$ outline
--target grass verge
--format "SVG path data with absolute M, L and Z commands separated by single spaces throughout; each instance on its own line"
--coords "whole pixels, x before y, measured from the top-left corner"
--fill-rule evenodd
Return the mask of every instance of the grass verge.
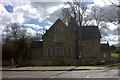
M 120 65 L 120 63 L 113 63 L 115 64 L 110 64 L 100 65 L 88 66 L 77 66 L 80 67 L 107 67 Z M 27 67 L 77 67 L 75 66 L 24 66 Z M 2 66 L 2 68 L 14 68 L 16 67 L 8 66 Z
M 120 54 L 115 53 L 111 53 L 111 57 L 119 57 Z

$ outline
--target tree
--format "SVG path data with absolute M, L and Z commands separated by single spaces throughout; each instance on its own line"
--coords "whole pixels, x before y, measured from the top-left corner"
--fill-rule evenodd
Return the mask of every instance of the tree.
M 110 19 L 108 19 L 109 21 L 116 25 L 118 25 L 120 22 L 120 1 L 118 0 L 108 0 L 110 1 L 112 5 L 109 6 L 112 6 L 114 8 L 114 12 L 116 12 L 118 15 L 115 16 L 114 14 L 113 17 Z M 115 10 L 116 10 L 117 11 L 115 11 Z
M 7 59 L 10 60 L 13 58 L 14 58 L 15 50 L 15 48 L 12 42 L 8 42 L 8 41 L 2 45 L 2 59 L 5 60 Z
M 93 6 L 95 7 L 92 7 L 91 11 L 88 16 L 90 16 L 90 21 L 92 17 L 92 20 L 95 20 L 95 24 L 98 26 L 100 26 L 100 23 L 105 20 L 102 18 L 104 18 L 104 14 L 103 13 L 104 9 L 97 6 Z M 89 22 L 89 17 L 88 20 Z
M 67 24 L 71 16 L 69 8 L 65 8 L 63 9 L 62 9 L 60 17 L 63 22 Z
M 117 44 L 120 48 L 120 25 L 119 27 L 120 21 L 120 1 L 118 0 L 114 0 L 116 1 L 109 0 L 112 4 L 114 6 L 117 8 L 117 12 L 118 14 L 116 18 L 114 19 L 118 20 L 116 22 L 118 23 L 116 23 L 118 26 L 118 44 Z
M 85 15 L 87 14 L 85 14 L 87 9 L 88 9 L 87 5 L 90 3 L 80 0 L 76 1 L 78 0 L 75 0 L 75 2 L 70 2 L 64 3 L 69 6 L 70 11 L 72 14 L 72 16 L 73 14 L 76 19 L 77 17 L 77 22 L 81 28 L 82 24 L 83 26 Z
M 118 48 L 116 48 L 115 53 L 116 53 L 120 54 L 120 47 Z
M 112 4 L 113 5 L 117 7 L 120 7 L 120 3 L 119 0 L 113 0 L 115 1 L 109 0 Z
M 28 45 L 28 41 L 27 43 L 28 39 L 26 33 L 26 29 L 25 31 L 24 27 L 20 27 L 15 23 L 5 29 L 5 31 L 7 35 L 6 34 L 6 39 L 3 40 L 5 40 L 3 46 L 4 44 L 3 50 L 4 50 L 3 54 L 4 53 L 3 55 L 6 55 L 4 54 L 9 55 L 11 53 L 10 50 L 11 48 L 12 50 L 13 55 L 11 55 L 13 59 L 14 58 L 15 65 L 19 64 L 20 63 L 19 59 L 22 58 L 22 60 L 28 59 L 29 54 L 28 53 L 29 46 Z M 8 52 L 4 51 L 7 49 L 8 49 Z

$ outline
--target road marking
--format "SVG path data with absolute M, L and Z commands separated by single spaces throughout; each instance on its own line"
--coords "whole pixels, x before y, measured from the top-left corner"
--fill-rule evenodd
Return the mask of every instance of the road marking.
M 117 70 L 109 70 L 112 71 L 119 71 Z
M 86 78 L 93 77 L 89 75 L 90 76 L 86 76 Z
M 11 76 L 8 78 L 15 78 L 17 76 Z

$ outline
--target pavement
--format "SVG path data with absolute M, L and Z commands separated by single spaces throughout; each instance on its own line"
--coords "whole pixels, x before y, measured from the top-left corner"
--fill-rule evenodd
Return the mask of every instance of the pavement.
M 107 68 L 105 67 L 20 67 L 16 68 L 4 68 L 0 69 L 0 70 L 5 71 L 70 71 L 83 70 L 99 70 Z
M 117 78 L 120 78 L 120 74 L 118 73 L 120 73 L 117 66 L 109 67 L 84 67 L 80 66 L 82 67 L 25 67 L 13 68 L 7 69 L 9 70 L 7 71 L 1 71 L 2 73 L 2 80 L 120 80 Z M 64 69 L 65 70 L 67 71 L 61 71 Z M 60 71 L 56 71 L 58 70 L 62 70 Z M 25 70 L 27 71 L 22 71 Z M 6 68 L 5 69 L 7 70 Z

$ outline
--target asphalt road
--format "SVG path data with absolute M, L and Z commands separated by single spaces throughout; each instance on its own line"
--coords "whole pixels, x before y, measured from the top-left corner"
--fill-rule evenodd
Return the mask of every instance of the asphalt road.
M 118 76 L 119 70 L 116 68 L 106 68 L 108 69 L 96 70 L 87 70 L 71 71 L 3 71 L 2 74 L 3 74 L 2 77 L 3 79 L 1 80 L 89 80 L 87 79 L 92 80 L 118 80 L 119 76 L 119 74 Z

